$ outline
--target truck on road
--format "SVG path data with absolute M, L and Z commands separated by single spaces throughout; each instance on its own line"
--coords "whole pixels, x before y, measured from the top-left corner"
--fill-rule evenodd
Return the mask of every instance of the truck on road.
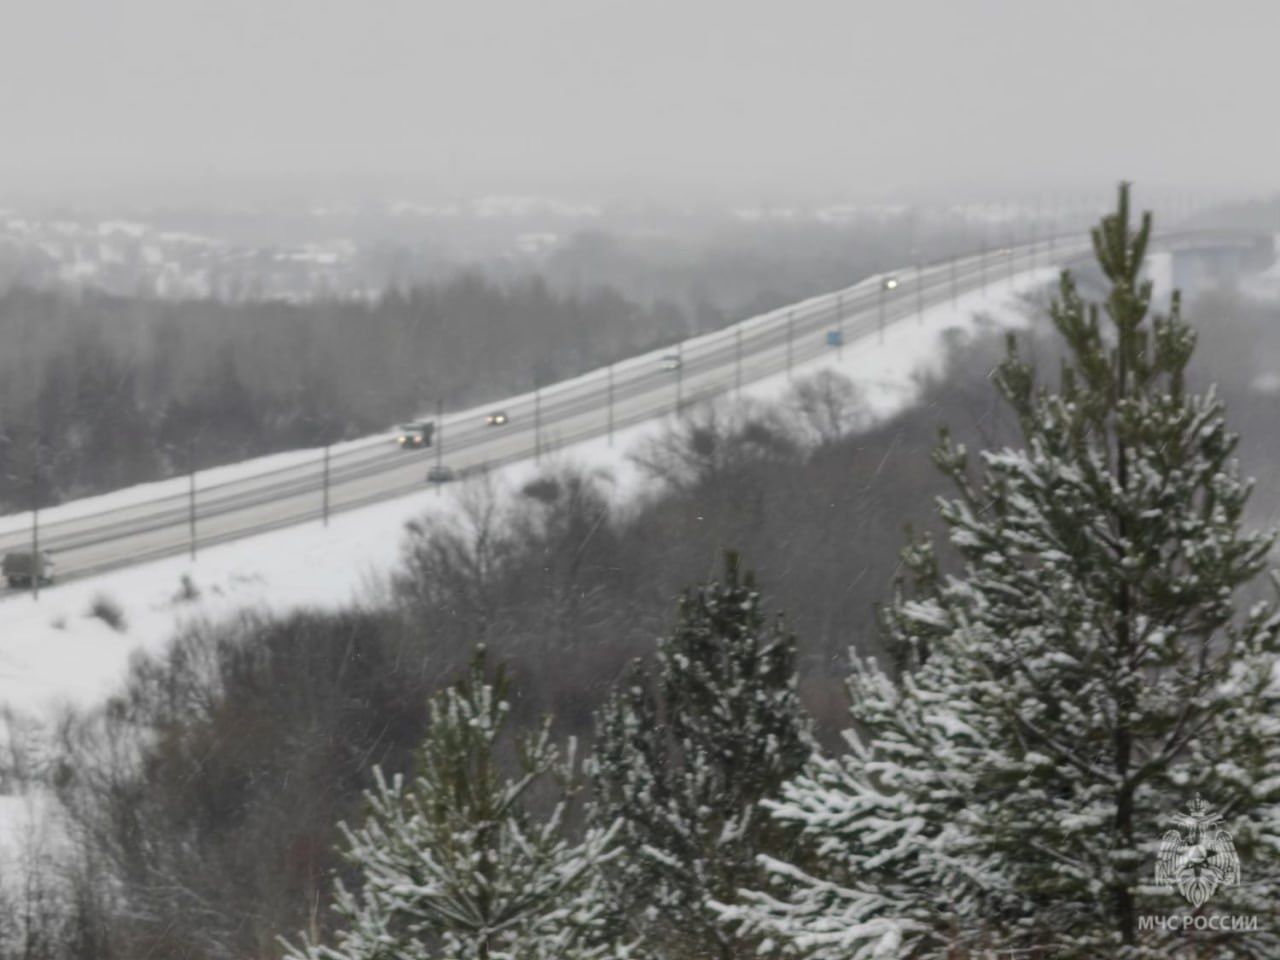
M 30 587 L 34 581 L 40 584 L 52 584 L 54 580 L 56 562 L 48 552 L 42 551 L 37 554 L 27 551 L 6 553 L 0 563 L 0 571 L 10 587 Z
M 426 421 L 402 424 L 399 428 L 397 442 L 402 449 L 416 449 L 430 447 L 435 429 L 435 422 Z

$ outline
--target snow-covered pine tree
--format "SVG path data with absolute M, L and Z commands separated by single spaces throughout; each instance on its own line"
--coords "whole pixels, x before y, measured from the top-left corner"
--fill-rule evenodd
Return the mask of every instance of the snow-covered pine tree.
M 659 639 L 655 678 L 638 665 L 598 718 L 598 739 L 593 771 L 597 822 L 622 822 L 618 840 L 624 854 L 606 868 L 628 922 L 652 951 L 665 958 L 729 958 L 746 956 L 754 937 L 737 935 L 716 921 L 709 900 L 734 901 L 737 889 L 760 877 L 756 856 L 765 851 L 780 852 L 781 831 L 756 805 L 801 769 L 813 749 L 809 722 L 797 695 L 795 641 L 778 620 L 766 618 L 752 574 L 740 574 L 738 556 L 728 553 L 724 578 L 686 590 L 679 603 L 678 621 L 670 637 Z
M 883 617 L 888 640 L 910 663 L 899 679 L 856 657 L 850 685 L 852 723 L 847 754 L 815 760 L 769 807 L 777 823 L 799 828 L 816 863 L 770 861 L 771 883 L 721 912 L 741 930 L 768 937 L 781 954 L 835 960 L 896 957 L 1257 958 L 1280 956 L 1280 710 L 1273 678 L 1280 624 L 1271 602 L 1237 611 L 1236 597 L 1264 568 L 1273 538 L 1241 530 L 1248 489 L 1233 458 L 1236 446 L 1215 393 L 1190 393 L 1183 378 L 1196 341 L 1174 298 L 1169 316 L 1148 316 L 1151 288 L 1139 278 L 1152 221 L 1130 229 L 1128 187 L 1121 186 L 1118 209 L 1093 232 L 1096 257 L 1111 288 L 1102 309 L 1086 303 L 1066 272 L 1050 314 L 1068 349 L 1057 391 L 1040 386 L 1012 342 L 995 382 L 1019 418 L 1024 446 L 984 453 L 977 471 L 945 436 L 936 458 L 959 492 L 939 507 L 959 566 L 946 576 L 927 540 L 904 551 L 916 588 L 899 590 Z M 1199 910 L 1154 878 L 1162 837 L 1199 794 L 1217 810 L 1239 853 L 1241 883 L 1224 880 Z M 1173 929 L 1155 919 L 1197 914 L 1256 918 L 1258 930 Z M 1206 873 L 1211 866 L 1189 842 L 1177 867 Z
M 375 769 L 375 788 L 367 794 L 368 814 L 364 824 L 354 831 L 343 825 L 347 859 L 358 871 L 361 886 L 354 892 L 339 885 L 334 903 L 339 922 L 332 947 L 313 943 L 286 947 L 290 960 L 602 960 L 629 956 L 628 951 L 608 946 L 602 932 L 608 910 L 598 888 L 601 864 L 609 855 L 611 830 L 592 828 L 580 842 L 571 841 L 564 821 L 574 793 L 572 745 L 564 758 L 552 743 L 548 722 L 528 736 L 508 736 L 508 680 L 500 667 L 487 682 L 484 651 L 478 651 L 465 677 L 431 701 L 429 731 L 421 751 L 420 772 L 410 783 L 398 774 L 389 781 Z M 531 792 L 553 790 L 554 804 L 546 819 L 536 818 L 528 807 Z M 498 754 L 513 741 L 517 773 L 512 779 L 503 776 Z

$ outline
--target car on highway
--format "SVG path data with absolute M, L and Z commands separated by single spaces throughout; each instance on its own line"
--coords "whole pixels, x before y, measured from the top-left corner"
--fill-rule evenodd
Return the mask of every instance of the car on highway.
M 456 473 L 450 466 L 442 464 L 432 465 L 427 472 L 426 477 L 427 482 L 433 484 L 441 484 L 451 482 L 456 479 Z
M 508 424 L 508 415 L 503 411 L 495 411 L 486 415 L 485 422 L 486 426 L 502 426 Z
M 397 442 L 401 449 L 419 449 L 431 446 L 435 425 L 432 421 L 400 424 Z
M 0 564 L 0 571 L 10 587 L 30 587 L 33 583 L 33 579 L 40 584 L 53 584 L 55 576 L 56 562 L 50 553 L 41 550 L 37 555 L 29 551 L 16 551 L 5 554 Z
M 661 369 L 668 371 L 674 371 L 679 370 L 682 366 L 682 357 L 678 354 L 666 354 L 661 359 Z

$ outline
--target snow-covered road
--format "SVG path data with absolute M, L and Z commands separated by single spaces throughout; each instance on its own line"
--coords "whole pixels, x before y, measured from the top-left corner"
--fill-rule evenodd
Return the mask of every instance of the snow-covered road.
M 341 512 L 420 491 L 428 466 L 437 456 L 456 471 L 496 467 L 529 457 L 535 452 L 607 435 L 609 429 L 647 422 L 693 402 L 729 392 L 828 353 L 862 353 L 888 328 L 968 289 L 981 288 L 1049 256 L 1049 241 L 899 272 L 890 291 L 878 277 L 753 318 L 662 351 L 655 351 L 485 408 L 451 413 L 441 419 L 434 450 L 399 451 L 390 435 L 370 437 L 334 448 L 329 463 L 328 506 Z M 323 452 L 303 451 L 197 475 L 193 524 L 184 478 L 42 512 L 39 545 L 56 553 L 61 577 L 83 576 L 187 551 L 193 540 L 203 547 L 317 519 L 325 502 Z M 26 548 L 33 541 L 29 514 L 0 518 L 0 553 Z M 485 427 L 484 412 L 495 407 L 508 413 L 507 426 Z M 846 344 L 840 351 L 827 344 L 827 334 L 842 331 Z M 680 369 L 669 369 L 663 355 L 680 355 Z M 1058 257 L 1085 250 L 1079 241 L 1070 250 L 1059 244 Z
M 399 558 L 404 522 L 424 514 L 454 511 L 462 483 L 434 490 L 417 483 L 408 495 L 335 514 L 326 528 L 317 520 L 202 549 L 194 564 L 184 554 L 97 574 L 43 590 L 38 604 L 27 595 L 11 595 L 0 604 L 0 701 L 26 713 L 43 714 L 60 703 L 86 706 L 101 702 L 118 685 L 134 650 L 159 650 L 183 623 L 198 618 L 218 619 L 243 606 L 283 610 L 305 606 L 330 607 L 375 597 Z M 1010 327 L 1023 319 L 1014 294 L 1039 287 L 1051 280 L 1055 271 L 1041 268 L 960 296 L 953 307 L 948 296 L 918 316 L 912 302 L 907 316 L 886 328 L 882 342 L 873 331 L 839 353 L 829 348 L 795 365 L 792 376 L 780 371 L 744 384 L 743 397 L 765 402 L 782 396 L 793 382 L 824 368 L 840 370 L 858 384 L 869 416 L 882 419 L 910 404 L 920 375 L 942 362 L 944 330 L 972 330 L 981 321 Z M 549 435 L 543 465 L 574 463 L 609 472 L 616 498 L 631 497 L 645 480 L 628 455 L 671 422 L 669 414 L 618 430 L 611 445 L 606 435 L 570 443 Z M 526 456 L 489 473 L 499 488 L 517 488 L 536 473 L 538 466 Z M 123 610 L 125 627 L 118 631 L 88 613 L 92 602 L 99 596 L 112 598 Z M 181 598 L 184 576 L 200 591 L 195 600 Z

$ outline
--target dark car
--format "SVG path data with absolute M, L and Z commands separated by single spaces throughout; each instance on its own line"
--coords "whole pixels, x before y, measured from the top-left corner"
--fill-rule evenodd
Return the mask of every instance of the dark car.
M 501 426 L 508 424 L 508 417 L 505 411 L 495 411 L 488 414 L 485 419 L 486 426 Z
M 19 551 L 5 554 L 0 565 L 0 570 L 10 587 L 31 586 L 34 578 L 42 584 L 52 584 L 55 576 L 56 560 L 47 552 L 41 551 L 38 555 L 28 551 Z
M 450 467 L 443 464 L 431 466 L 426 475 L 426 482 L 434 484 L 440 484 L 450 482 L 456 479 L 455 471 Z

